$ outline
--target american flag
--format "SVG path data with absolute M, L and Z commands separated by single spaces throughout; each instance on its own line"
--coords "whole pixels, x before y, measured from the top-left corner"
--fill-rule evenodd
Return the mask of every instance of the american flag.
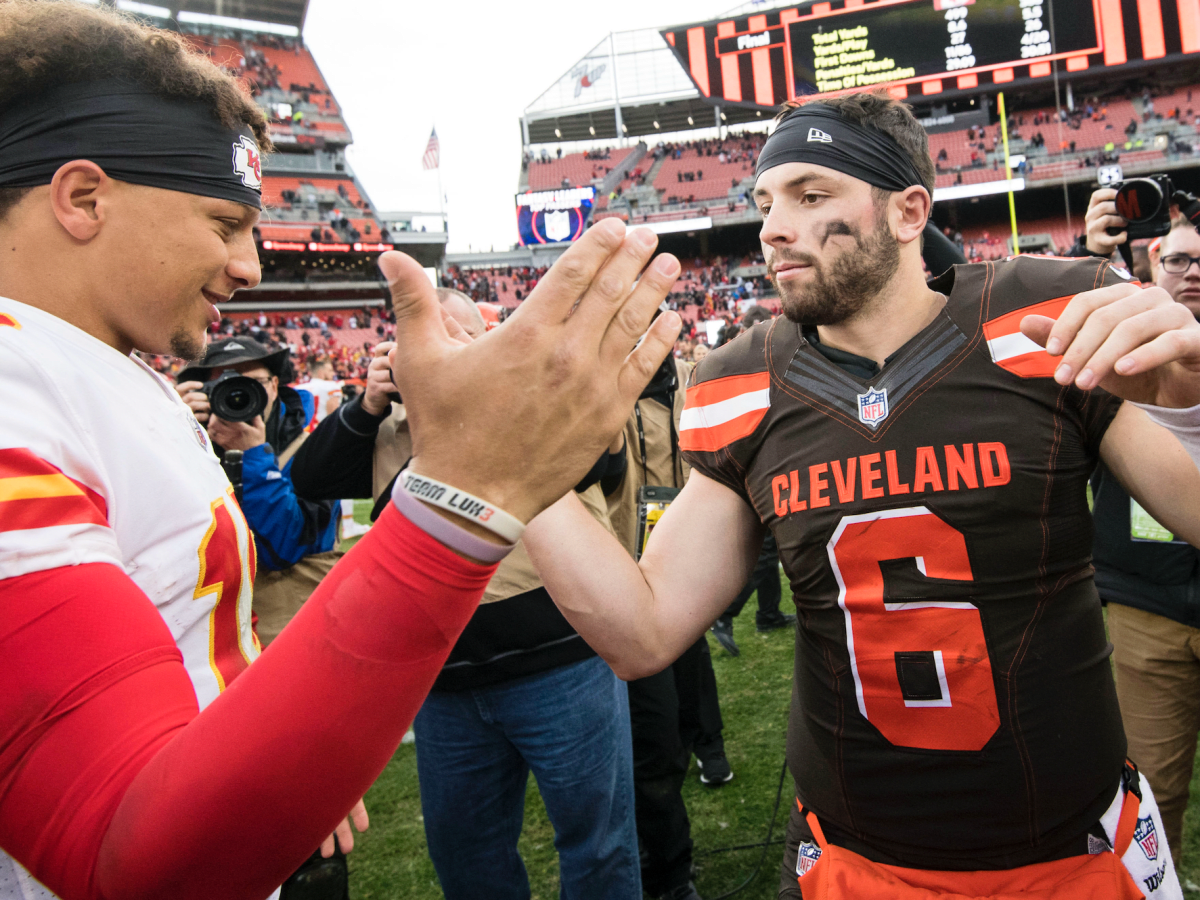
M 423 156 L 423 168 L 427 170 L 439 168 L 439 163 L 440 147 L 438 138 L 436 133 L 436 129 L 432 129 L 431 134 Z

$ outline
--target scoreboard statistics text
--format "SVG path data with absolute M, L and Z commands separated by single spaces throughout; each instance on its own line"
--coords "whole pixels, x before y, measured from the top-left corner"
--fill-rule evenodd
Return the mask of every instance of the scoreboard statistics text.
M 1098 13 L 1092 0 L 1054 0 L 1056 48 L 1051 48 L 1049 6 L 1042 0 L 966 0 L 912 0 L 908 2 L 883 4 L 871 9 L 849 9 L 824 17 L 788 23 L 793 96 L 863 88 L 882 83 L 894 83 L 1012 66 L 1021 62 L 1060 58 L 1100 51 Z
M 895 97 L 990 89 L 1051 76 L 1053 62 L 1061 59 L 1059 72 L 1073 73 L 1160 60 L 1166 62 L 1200 53 L 1200 0 L 1017 0 L 830 0 L 763 13 L 672 28 L 661 32 L 703 97 L 713 103 L 774 109 L 788 99 L 886 86 Z
M 522 245 L 557 243 L 575 240 L 583 233 L 593 205 L 596 190 L 591 186 L 566 188 L 550 191 L 530 191 L 516 195 L 516 203 L 519 238 Z

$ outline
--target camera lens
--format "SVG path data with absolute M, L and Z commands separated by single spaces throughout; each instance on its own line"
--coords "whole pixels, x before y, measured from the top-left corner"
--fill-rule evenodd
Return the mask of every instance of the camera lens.
M 242 412 L 249 408 L 252 403 L 251 395 L 243 389 L 235 389 L 228 392 L 224 399 L 225 406 L 228 410 L 236 412 Z
M 228 373 L 223 375 L 213 383 L 209 393 L 210 404 L 212 411 L 217 417 L 230 422 L 249 422 L 264 412 L 268 402 L 266 390 L 260 382 L 249 377 Z

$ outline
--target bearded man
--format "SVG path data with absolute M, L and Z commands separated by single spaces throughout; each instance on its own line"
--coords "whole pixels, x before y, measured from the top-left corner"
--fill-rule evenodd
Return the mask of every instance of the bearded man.
M 1002 896 L 1041 887 L 1069 897 L 1181 897 L 1150 789 L 1129 762 L 1090 559 L 1092 527 L 1084 488 L 1099 459 L 1158 520 L 1191 541 L 1200 536 L 1200 483 L 1193 435 L 1200 421 L 1198 325 L 1160 289 L 1141 290 L 1106 261 L 1032 258 L 957 266 L 927 285 L 920 255 L 935 176 L 925 133 L 906 107 L 883 94 L 859 94 L 788 108 L 760 154 L 754 197 L 763 218 L 760 240 L 785 316 L 752 328 L 696 366 L 680 425 L 680 444 L 693 476 L 657 525 L 637 565 L 569 498 L 548 510 L 526 531 L 526 546 L 565 616 L 623 678 L 638 678 L 664 667 L 715 619 L 744 582 L 769 528 L 794 592 L 799 618 L 787 756 L 798 789 L 788 829 L 779 896 L 861 897 Z

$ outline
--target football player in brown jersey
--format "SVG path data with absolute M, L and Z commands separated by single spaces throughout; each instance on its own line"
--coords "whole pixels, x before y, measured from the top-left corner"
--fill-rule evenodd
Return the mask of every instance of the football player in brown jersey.
M 1010 896 L 1004 891 L 1048 884 L 1054 897 L 1181 896 L 1150 789 L 1128 764 L 1101 611 L 1092 578 L 1086 480 L 1101 458 L 1154 517 L 1191 542 L 1200 541 L 1200 471 L 1184 446 L 1156 417 L 1186 437 L 1200 419 L 1200 325 L 1162 290 L 1141 288 L 1106 261 L 1027 257 L 955 267 L 928 285 L 922 272 L 920 237 L 930 212 L 934 173 L 924 133 L 905 107 L 882 94 L 860 94 L 787 109 L 760 155 L 754 197 L 763 217 L 760 241 L 786 316 L 755 327 L 699 364 L 692 378 L 679 435 L 694 477 L 660 521 L 638 565 L 568 497 L 530 525 L 525 542 L 567 618 L 624 678 L 660 670 L 703 632 L 746 579 L 766 528 L 773 532 L 800 612 L 788 754 L 797 789 L 783 866 L 781 897 L 841 883 L 829 896 Z

